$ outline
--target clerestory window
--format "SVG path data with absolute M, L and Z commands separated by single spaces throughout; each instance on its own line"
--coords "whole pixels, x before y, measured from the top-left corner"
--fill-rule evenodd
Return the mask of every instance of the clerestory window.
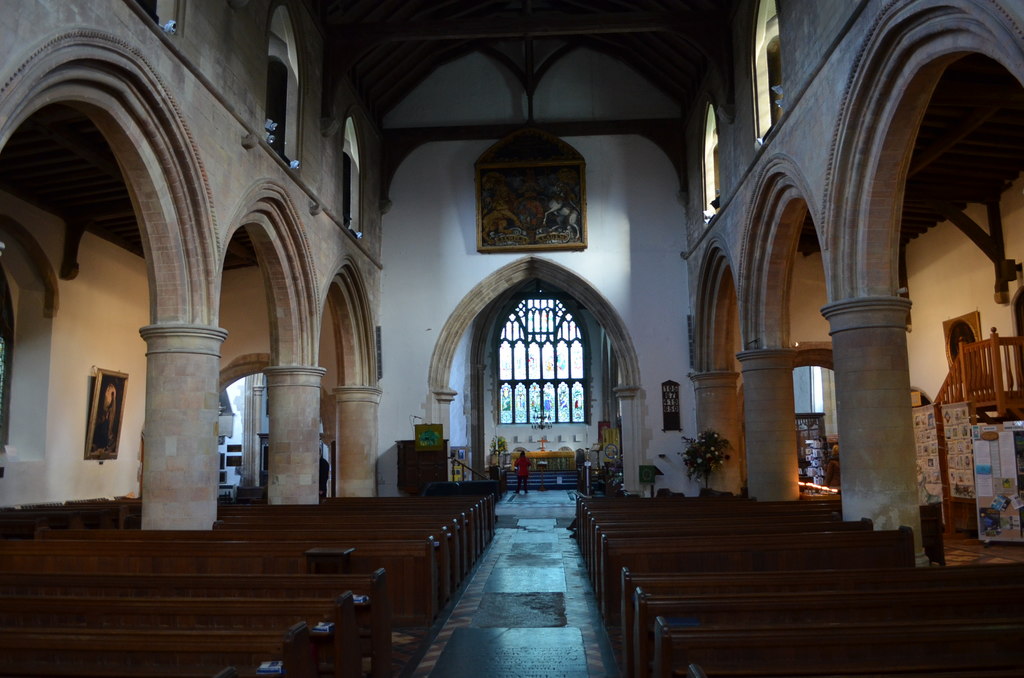
M 508 314 L 499 336 L 497 349 L 499 424 L 528 424 L 538 422 L 542 417 L 549 422 L 563 424 L 586 423 L 587 386 L 585 337 L 572 312 L 558 299 L 533 297 L 521 300 Z

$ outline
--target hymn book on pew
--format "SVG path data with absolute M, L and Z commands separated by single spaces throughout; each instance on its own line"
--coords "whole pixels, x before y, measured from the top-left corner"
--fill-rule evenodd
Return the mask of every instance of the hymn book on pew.
M 275 660 L 273 661 L 268 661 L 262 662 L 256 671 L 257 674 L 274 675 L 284 675 L 284 669 L 283 662 L 279 660 Z

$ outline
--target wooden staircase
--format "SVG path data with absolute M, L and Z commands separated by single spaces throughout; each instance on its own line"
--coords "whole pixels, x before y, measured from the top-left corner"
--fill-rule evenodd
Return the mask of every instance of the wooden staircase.
M 1024 337 L 1002 337 L 992 328 L 990 338 L 981 341 L 959 344 L 958 354 L 935 399 L 935 403 L 969 402 L 979 421 L 991 423 L 1024 419 Z

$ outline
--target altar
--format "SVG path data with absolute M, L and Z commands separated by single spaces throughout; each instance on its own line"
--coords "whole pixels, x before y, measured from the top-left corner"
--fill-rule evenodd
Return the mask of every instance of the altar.
M 532 461 L 531 469 L 537 471 L 574 471 L 576 467 L 575 462 L 575 453 L 570 450 L 538 450 L 536 451 L 526 451 L 526 457 Z

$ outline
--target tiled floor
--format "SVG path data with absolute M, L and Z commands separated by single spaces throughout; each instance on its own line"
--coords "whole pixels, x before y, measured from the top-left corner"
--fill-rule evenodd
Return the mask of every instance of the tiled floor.
M 566 528 L 574 516 L 575 500 L 572 492 L 557 490 L 522 495 L 507 494 L 497 507 L 497 535 L 471 576 L 432 629 L 404 629 L 394 633 L 395 675 L 404 678 L 549 678 L 614 678 L 620 675 L 615 659 L 620 640 L 614 628 L 607 632 L 595 605 L 593 593 L 575 542 Z M 946 537 L 947 566 L 1024 562 L 1024 544 L 984 543 L 975 539 Z

